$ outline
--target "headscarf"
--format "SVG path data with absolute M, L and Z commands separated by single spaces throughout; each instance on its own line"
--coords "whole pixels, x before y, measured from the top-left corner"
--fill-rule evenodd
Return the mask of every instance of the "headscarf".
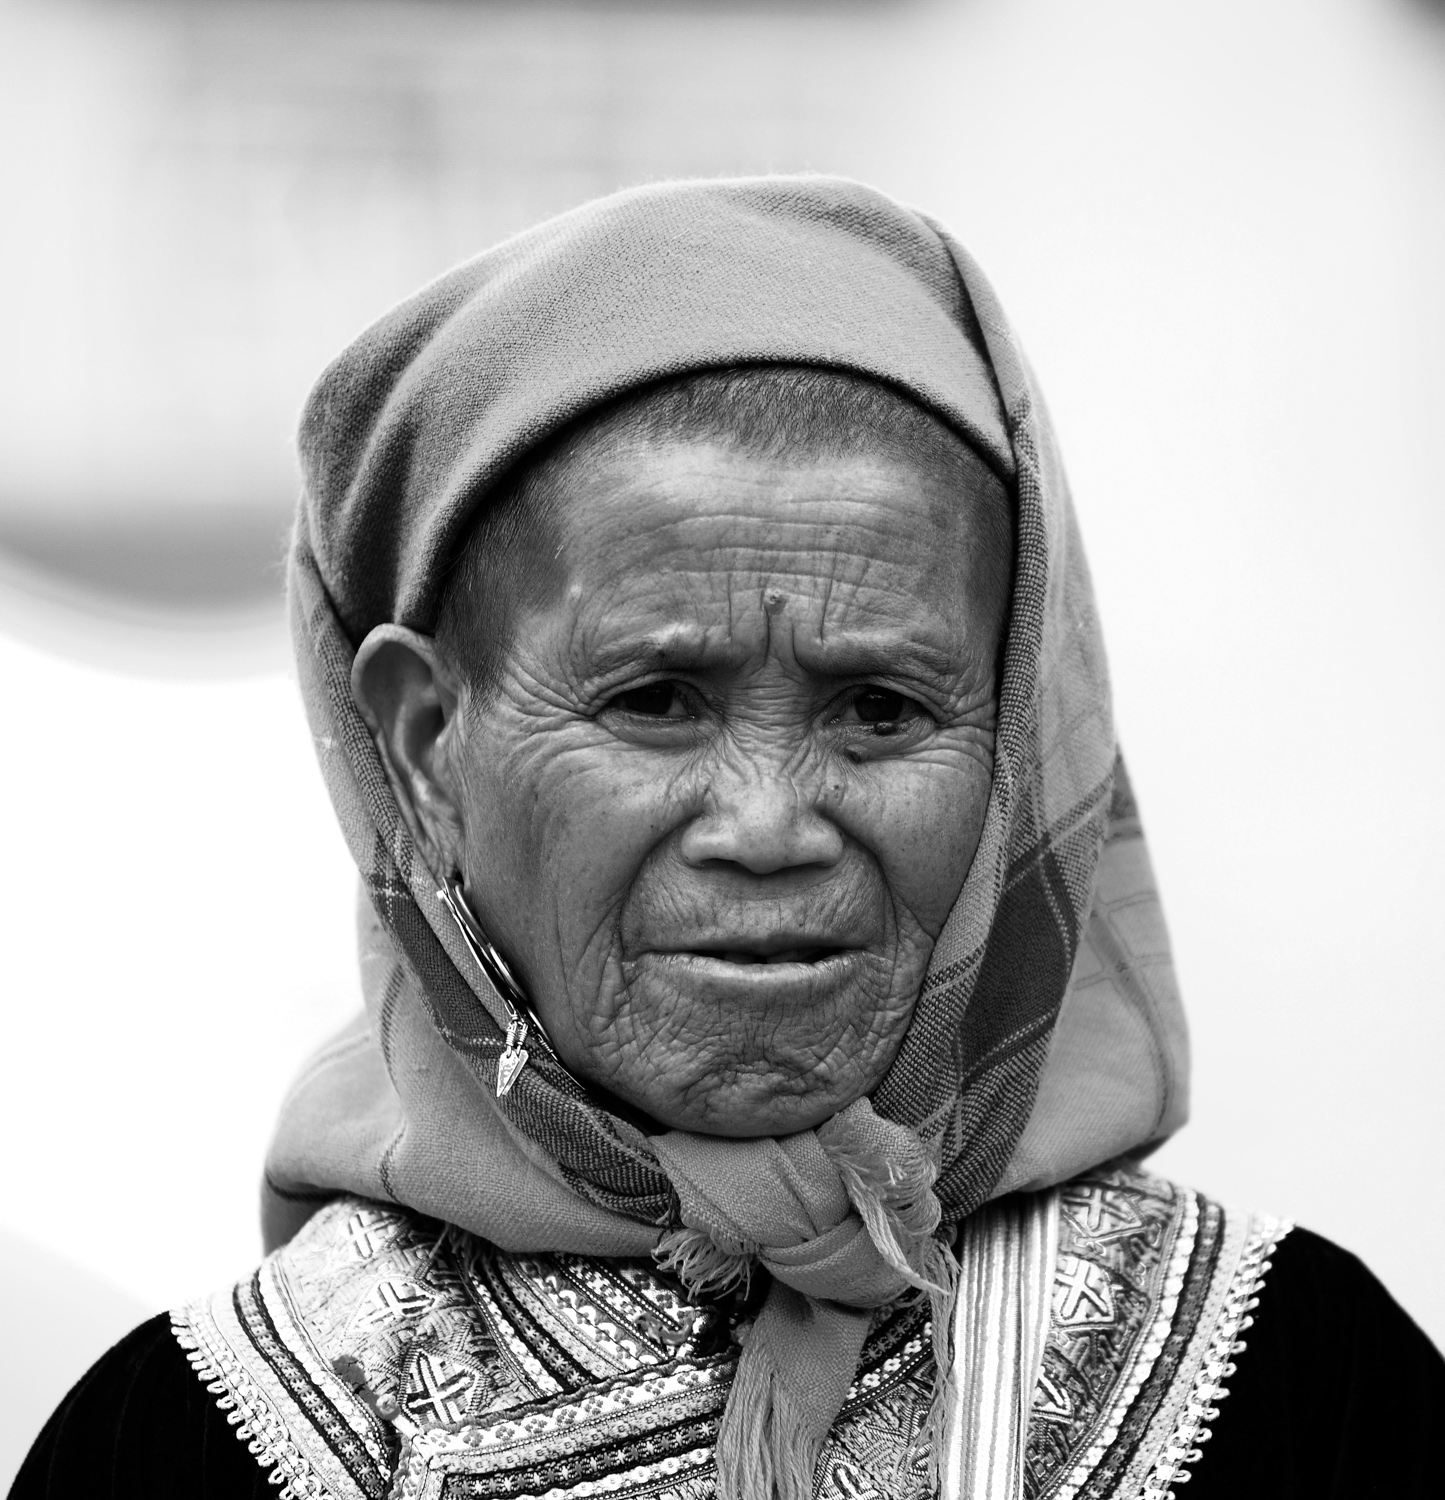
M 716 1285 L 755 1263 L 773 1279 L 743 1351 L 717 1447 L 721 1494 L 808 1495 L 816 1451 L 845 1398 L 872 1309 L 917 1286 L 943 1302 L 950 1264 L 936 1231 L 1006 1191 L 1043 1186 L 1164 1137 L 1185 1118 L 1186 1043 L 1157 895 L 1115 738 L 1098 620 L 1062 468 L 1026 363 L 981 272 L 941 226 L 862 185 L 832 177 L 776 177 L 658 184 L 605 198 L 541 225 L 458 267 L 368 328 L 321 376 L 300 429 L 305 485 L 288 574 L 301 688 L 328 787 L 362 877 L 361 952 L 366 1013 L 314 1059 L 287 1100 L 267 1165 L 267 1237 L 284 1240 L 323 1197 L 345 1190 L 400 1203 L 514 1249 L 626 1257 L 658 1253 L 696 1286 Z M 620 395 L 690 371 L 779 362 L 854 372 L 896 387 L 950 426 L 1009 483 L 1016 507 L 1015 568 L 1003 656 L 992 792 L 975 860 L 933 952 L 908 1034 L 879 1088 L 815 1130 L 776 1140 L 717 1140 L 676 1132 L 652 1138 L 599 1103 L 540 1048 L 505 1099 L 494 1097 L 507 1010 L 475 965 L 435 894 L 446 871 L 427 870 L 413 844 L 349 685 L 356 645 L 380 622 L 433 629 L 449 565 L 495 482 L 566 424 Z

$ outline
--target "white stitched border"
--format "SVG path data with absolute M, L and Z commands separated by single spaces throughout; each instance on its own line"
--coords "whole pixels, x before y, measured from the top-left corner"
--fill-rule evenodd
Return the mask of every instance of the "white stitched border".
M 204 1301 L 171 1313 L 172 1331 L 197 1376 L 218 1399 L 217 1404 L 259 1465 L 270 1471 L 268 1481 L 279 1486 L 279 1500 L 329 1500 L 328 1492 L 265 1395 L 257 1387 L 221 1339 L 207 1339 L 200 1326 L 206 1316 Z
M 1217 1403 L 1229 1394 L 1226 1384 L 1236 1373 L 1235 1357 L 1244 1351 L 1247 1342 L 1238 1337 L 1252 1325 L 1251 1313 L 1258 1305 L 1258 1294 L 1272 1263 L 1269 1256 L 1293 1226 L 1290 1221 L 1253 1215 L 1247 1241 L 1233 1276 L 1201 1366 L 1196 1373 L 1189 1397 L 1170 1438 L 1153 1463 L 1140 1493 L 1142 1500 L 1176 1500 L 1174 1486 L 1190 1480 L 1190 1467 L 1198 1461 L 1220 1411 Z

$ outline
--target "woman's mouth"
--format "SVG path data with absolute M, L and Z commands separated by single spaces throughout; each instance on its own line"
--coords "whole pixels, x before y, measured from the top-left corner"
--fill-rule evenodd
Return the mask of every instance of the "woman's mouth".
M 696 998 L 711 996 L 715 1001 L 770 1005 L 815 1002 L 856 980 L 866 953 L 862 948 L 806 943 L 785 947 L 716 945 L 659 950 L 640 956 L 641 972 L 649 972 L 670 986 L 678 986 L 678 994 Z
M 702 948 L 687 950 L 692 956 L 714 959 L 723 962 L 742 965 L 817 964 L 846 951 L 837 947 L 815 946 L 800 946 L 765 951 L 735 948 Z

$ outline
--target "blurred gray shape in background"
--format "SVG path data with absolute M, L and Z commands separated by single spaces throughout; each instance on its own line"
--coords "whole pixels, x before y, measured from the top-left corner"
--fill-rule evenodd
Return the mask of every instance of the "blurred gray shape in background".
M 402 3 L 398 0 L 218 0 L 207 5 L 136 0 L 7 0 L 0 4 L 0 198 L 7 206 L 0 244 L 7 349 L 0 389 L 0 627 L 60 653 L 145 673 L 219 675 L 269 669 L 284 659 L 279 560 L 298 482 L 290 440 L 305 393 L 327 359 L 384 308 L 460 259 L 548 214 L 625 183 L 664 176 L 824 165 L 838 139 L 866 122 L 866 74 L 878 55 L 855 34 L 885 32 L 907 3 L 747 7 L 696 0 L 678 5 Z

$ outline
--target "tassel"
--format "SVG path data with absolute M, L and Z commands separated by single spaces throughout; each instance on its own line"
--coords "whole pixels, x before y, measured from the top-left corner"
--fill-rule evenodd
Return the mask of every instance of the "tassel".
M 953 1336 L 954 1310 L 961 1273 L 958 1261 L 950 1246 L 935 1238 L 936 1257 L 930 1267 L 931 1279 L 936 1283 L 929 1293 L 931 1333 L 935 1368 L 934 1387 L 922 1434 L 928 1455 L 928 1473 L 932 1492 L 940 1494 L 948 1437 L 948 1414 L 955 1403 L 957 1376 Z
M 941 1205 L 932 1190 L 938 1172 L 933 1160 L 920 1149 L 886 1157 L 845 1111 L 819 1128 L 818 1134 L 879 1254 L 903 1279 L 928 1297 L 935 1368 L 934 1388 L 924 1432 L 929 1458 L 930 1479 L 936 1490 L 942 1474 L 950 1391 L 955 1383 L 952 1325 L 960 1268 L 952 1249 L 936 1235 L 941 1221 Z
M 813 1473 L 820 1446 L 810 1438 L 807 1421 L 785 1385 L 777 1379 L 772 1361 L 762 1349 L 753 1348 L 740 1360 L 721 1427 L 715 1454 L 718 1500 L 811 1500 Z
M 933 1235 L 941 1220 L 941 1207 L 932 1189 L 938 1170 L 921 1148 L 907 1152 L 903 1161 L 883 1155 L 876 1140 L 868 1140 L 845 1111 L 822 1125 L 816 1132 L 881 1257 L 911 1285 L 927 1292 L 944 1291 L 946 1283 L 933 1279 L 939 1263 L 931 1247 L 938 1247 Z
M 836 1172 L 835 1186 L 820 1189 L 819 1200 L 828 1203 L 820 1233 L 845 1198 L 878 1259 L 859 1285 L 860 1303 L 850 1298 L 851 1281 L 829 1282 L 826 1272 L 811 1283 L 805 1266 L 779 1267 L 740 1355 L 715 1447 L 718 1500 L 811 1500 L 815 1464 L 853 1376 L 877 1298 L 898 1296 L 911 1288 L 928 1298 L 937 1375 L 926 1431 L 932 1475 L 941 1473 L 952 1357 L 953 1302 L 960 1270 L 949 1246 L 937 1237 L 943 1211 L 932 1189 L 938 1171 L 928 1151 L 910 1130 L 875 1116 L 867 1100 L 860 1100 L 817 1129 L 812 1156 L 796 1151 L 810 1173 Z M 706 1197 L 691 1212 L 712 1227 L 676 1227 L 662 1236 L 652 1254 L 696 1294 L 720 1293 L 748 1285 L 755 1265 L 774 1269 L 766 1245 L 718 1232 L 726 1210 L 712 1214 Z M 705 1157 L 708 1145 L 664 1139 L 667 1151 L 679 1154 L 689 1192 L 699 1167 L 682 1150 Z M 795 1191 L 807 1203 L 807 1177 Z M 787 1151 L 789 1142 L 772 1143 L 773 1154 Z

